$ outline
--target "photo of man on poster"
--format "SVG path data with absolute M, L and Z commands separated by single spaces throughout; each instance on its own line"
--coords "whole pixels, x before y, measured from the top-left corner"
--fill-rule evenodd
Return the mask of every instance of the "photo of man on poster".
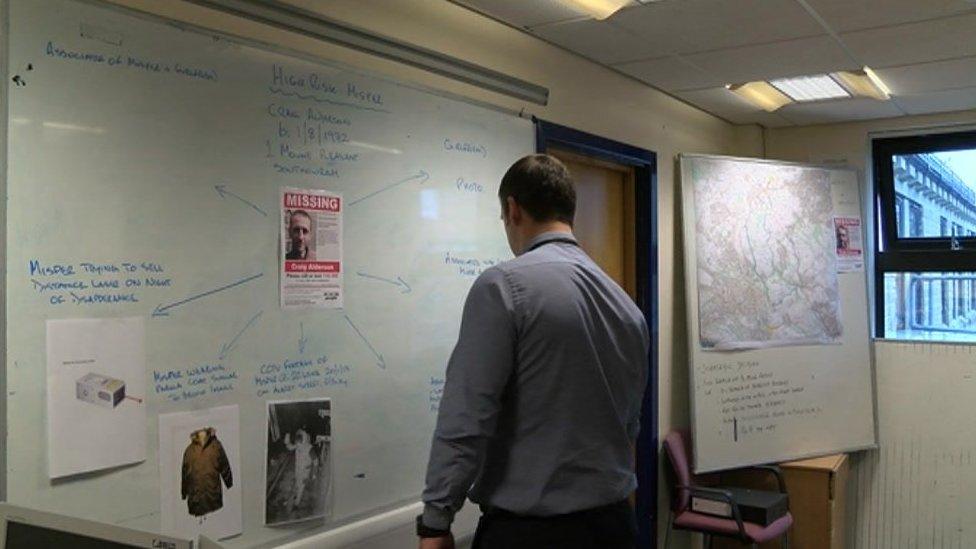
M 287 228 L 289 243 L 289 248 L 286 254 L 286 260 L 300 260 L 309 261 L 315 259 L 314 244 L 314 227 L 312 218 L 309 213 L 303 210 L 294 210 L 289 212 Z

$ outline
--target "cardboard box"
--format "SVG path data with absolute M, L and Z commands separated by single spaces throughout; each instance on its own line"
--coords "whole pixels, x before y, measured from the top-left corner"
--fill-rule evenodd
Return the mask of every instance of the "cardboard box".
M 125 397 L 125 383 L 121 380 L 94 373 L 89 373 L 76 381 L 76 398 L 82 401 L 108 408 L 115 408 Z
M 764 526 L 768 525 L 782 517 L 787 513 L 788 509 L 787 495 L 778 491 L 756 490 L 746 488 L 730 487 L 719 487 L 730 493 L 737 504 L 741 520 Z M 692 510 L 700 513 L 709 514 L 723 518 L 733 518 L 732 504 L 706 496 L 692 496 L 691 500 L 691 506 Z
M 817 458 L 790 462 L 780 464 L 788 492 L 790 509 L 795 523 L 789 532 L 789 549 L 843 549 L 845 540 L 846 485 L 848 480 L 849 464 L 846 453 Z M 771 474 L 758 471 L 743 470 L 722 473 L 720 483 L 767 490 L 777 490 L 776 483 Z M 744 547 L 741 543 L 725 538 L 715 538 L 713 547 L 726 549 Z M 783 546 L 780 539 L 772 542 L 761 544 L 761 549 L 778 549 Z

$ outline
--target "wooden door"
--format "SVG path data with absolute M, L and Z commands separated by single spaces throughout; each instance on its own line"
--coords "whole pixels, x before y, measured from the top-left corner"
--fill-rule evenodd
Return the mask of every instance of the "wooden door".
M 548 149 L 548 153 L 558 158 L 568 167 L 576 183 L 577 203 L 574 232 L 581 246 L 594 261 L 630 295 L 632 299 L 636 299 L 636 290 L 634 180 L 633 168 L 556 149 Z

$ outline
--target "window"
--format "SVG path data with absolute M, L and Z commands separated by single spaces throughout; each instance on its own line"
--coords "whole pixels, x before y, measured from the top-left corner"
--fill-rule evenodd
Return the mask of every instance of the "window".
M 896 231 L 899 236 L 908 236 L 907 230 L 908 224 L 905 220 L 905 206 L 906 198 L 899 194 L 895 201 L 895 207 Z
M 922 206 L 915 201 L 909 200 L 910 209 L 909 212 L 908 235 L 909 236 L 913 237 L 922 235 Z
M 976 132 L 959 133 L 880 139 L 873 141 L 877 238 L 876 243 L 876 336 L 890 339 L 960 341 L 976 342 Z

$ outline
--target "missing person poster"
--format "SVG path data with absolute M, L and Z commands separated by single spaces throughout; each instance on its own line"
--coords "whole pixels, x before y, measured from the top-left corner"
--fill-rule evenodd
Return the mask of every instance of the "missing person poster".
M 343 303 L 342 262 L 342 224 L 343 202 L 340 194 L 316 189 L 281 188 L 282 236 L 280 290 L 280 301 L 282 309 L 325 308 L 341 308 Z
M 861 234 L 861 220 L 857 217 L 834 217 L 834 223 L 836 242 L 837 272 L 854 272 L 863 270 L 863 248 Z

